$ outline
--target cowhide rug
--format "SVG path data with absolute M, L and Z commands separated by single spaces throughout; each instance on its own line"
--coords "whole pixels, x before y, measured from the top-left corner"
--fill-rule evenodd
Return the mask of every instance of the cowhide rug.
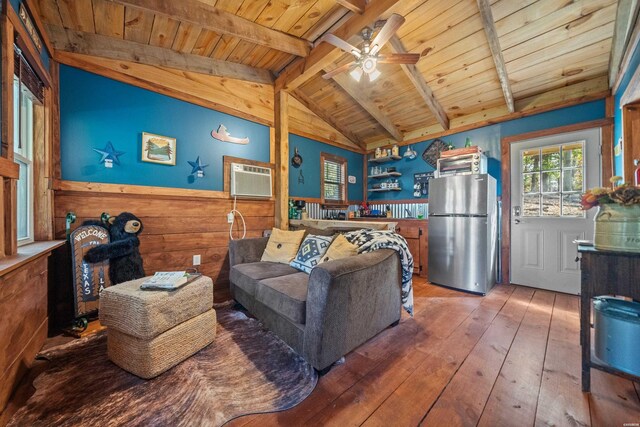
M 165 373 L 151 380 L 143 380 L 122 370 L 108 360 L 106 350 L 106 334 L 102 333 L 52 349 L 40 355 L 52 363 L 34 382 L 35 392 L 9 422 L 9 426 L 70 426 L 117 425 L 173 426 L 220 425 L 240 415 L 286 410 L 303 401 L 313 391 L 318 379 L 315 370 L 274 334 L 264 329 L 257 320 L 249 318 L 241 312 L 227 308 L 217 311 L 218 319 L 217 335 L 214 343 Z

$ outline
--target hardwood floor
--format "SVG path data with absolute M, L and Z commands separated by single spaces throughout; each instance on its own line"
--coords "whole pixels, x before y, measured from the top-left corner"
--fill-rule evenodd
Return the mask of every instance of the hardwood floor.
M 388 329 L 347 356 L 345 364 L 335 367 L 321 379 L 311 396 L 299 405 L 285 412 L 241 417 L 227 424 L 234 427 L 278 425 L 381 426 L 454 426 L 458 425 L 505 426 L 619 426 L 640 424 L 640 385 L 596 370 L 592 370 L 592 394 L 582 394 L 580 383 L 579 300 L 574 296 L 512 285 L 499 286 L 483 298 L 431 285 L 415 277 L 415 318 L 404 317 L 397 327 Z
M 592 370 L 592 394 L 582 394 L 580 384 L 579 297 L 518 286 L 498 286 L 484 298 L 431 285 L 416 276 L 414 280 L 415 317 L 404 316 L 398 327 L 388 329 L 347 356 L 344 364 L 335 367 L 320 380 L 314 392 L 298 406 L 284 412 L 241 417 L 227 424 L 232 427 L 281 425 L 286 426 L 310 425 L 349 426 L 454 426 L 459 425 L 506 426 L 619 426 L 640 424 L 640 385 L 596 370 Z M 24 385 L 10 402 L 10 412 L 14 412 L 29 396 Z M 10 418 L 6 412 L 0 416 L 0 426 Z M 33 371 L 27 382 L 31 382 L 38 373 Z

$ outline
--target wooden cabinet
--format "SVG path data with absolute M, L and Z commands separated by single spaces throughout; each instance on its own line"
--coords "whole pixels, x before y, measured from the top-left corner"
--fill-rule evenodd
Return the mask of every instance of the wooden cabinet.
M 590 369 L 593 368 L 624 377 L 632 381 L 639 381 L 639 377 L 620 371 L 610 366 L 603 364 L 592 359 L 592 348 L 591 344 L 592 332 L 591 318 L 592 314 L 592 298 L 601 295 L 613 295 L 629 297 L 635 300 L 640 300 L 640 288 L 637 283 L 640 276 L 640 253 L 629 253 L 598 250 L 592 247 L 579 246 L 578 250 L 581 256 L 581 291 L 580 338 L 582 349 L 582 391 L 590 392 Z
M 418 274 L 421 277 L 427 277 L 428 255 L 428 220 L 383 218 L 361 218 L 362 221 L 369 221 L 396 222 L 396 232 L 405 238 L 409 249 L 414 259 L 414 274 Z

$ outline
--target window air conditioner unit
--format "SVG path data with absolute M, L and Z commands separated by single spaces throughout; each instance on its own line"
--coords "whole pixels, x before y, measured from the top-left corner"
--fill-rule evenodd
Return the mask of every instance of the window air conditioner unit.
M 271 169 L 262 167 L 236 163 L 231 163 L 230 195 L 234 197 L 257 197 L 268 198 L 272 197 L 272 173 Z

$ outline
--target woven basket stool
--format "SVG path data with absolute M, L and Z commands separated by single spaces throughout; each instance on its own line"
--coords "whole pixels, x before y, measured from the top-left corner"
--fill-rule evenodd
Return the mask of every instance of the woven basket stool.
M 100 322 L 107 327 L 107 337 L 108 357 L 116 364 L 125 370 L 145 379 L 152 378 L 171 368 L 213 342 L 216 332 L 216 315 L 213 309 L 213 283 L 209 277 L 204 276 L 174 291 L 141 290 L 140 286 L 145 278 L 120 284 L 104 289 L 100 296 Z

